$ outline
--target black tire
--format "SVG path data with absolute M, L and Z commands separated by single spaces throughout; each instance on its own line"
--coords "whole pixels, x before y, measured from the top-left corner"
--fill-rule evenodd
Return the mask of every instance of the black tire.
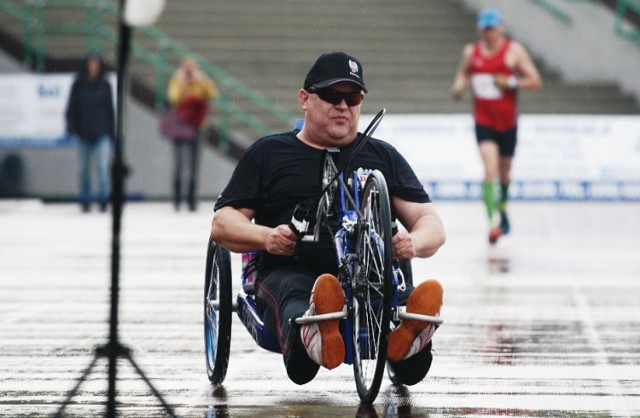
M 204 295 L 204 327 L 205 351 L 207 374 L 211 383 L 218 385 L 224 381 L 228 366 L 230 351 L 232 308 L 232 298 L 231 265 L 229 252 L 225 247 L 218 245 L 210 238 L 208 246 L 206 265 Z
M 390 380 L 394 385 L 398 386 L 402 385 L 402 382 L 401 382 L 392 366 L 389 363 L 387 366 L 387 373 Z
M 391 318 L 392 280 L 392 231 L 390 202 L 385 179 L 381 172 L 375 170 L 369 176 L 362 191 L 356 243 L 357 260 L 354 267 L 354 275 L 352 279 L 353 309 L 351 316 L 353 328 L 354 372 L 358 393 L 362 402 L 372 403 L 378 395 L 383 376 L 386 360 L 387 344 Z

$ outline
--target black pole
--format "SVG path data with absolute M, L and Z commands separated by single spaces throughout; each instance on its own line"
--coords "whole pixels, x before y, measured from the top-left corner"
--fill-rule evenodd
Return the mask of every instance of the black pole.
M 95 350 L 95 357 L 72 390 L 62 404 L 55 417 L 61 418 L 67 405 L 71 403 L 72 398 L 78 393 L 80 386 L 92 371 L 98 359 L 102 357 L 108 357 L 108 393 L 106 417 L 111 418 L 116 418 L 116 397 L 117 363 L 119 356 L 127 359 L 149 387 L 160 402 L 167 414 L 172 417 L 176 416 L 169 404 L 164 399 L 132 357 L 130 349 L 119 343 L 118 333 L 120 253 L 120 239 L 122 214 L 125 198 L 125 180 L 130 171 L 124 161 L 124 121 L 126 97 L 128 92 L 128 70 L 132 29 L 124 20 L 125 0 L 120 0 L 119 37 L 117 56 L 117 87 L 116 110 L 116 126 L 114 154 L 111 170 L 112 189 L 111 194 L 112 217 L 113 221 L 112 228 L 111 281 L 110 306 L 109 341 Z
M 117 361 L 121 354 L 121 347 L 119 343 L 118 334 L 120 251 L 120 239 L 122 212 L 124 203 L 125 191 L 124 183 L 128 170 L 124 162 L 124 110 L 128 81 L 128 66 L 130 46 L 131 29 L 121 16 L 119 20 L 119 35 L 117 67 L 116 132 L 115 138 L 114 157 L 112 167 L 112 206 L 113 218 L 111 272 L 111 298 L 109 348 L 109 371 L 107 413 L 107 417 L 115 417 L 116 411 L 116 397 Z M 120 10 L 124 12 L 125 0 L 120 0 Z

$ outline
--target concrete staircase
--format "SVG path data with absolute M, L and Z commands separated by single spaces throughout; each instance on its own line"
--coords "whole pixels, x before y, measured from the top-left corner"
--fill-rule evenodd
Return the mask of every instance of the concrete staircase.
M 254 88 L 264 93 L 281 106 L 299 113 L 296 94 L 310 65 L 320 53 L 331 50 L 344 50 L 356 56 L 363 62 L 365 79 L 370 92 L 365 101 L 364 112 L 375 112 L 384 106 L 392 113 L 418 113 L 466 111 L 449 99 L 448 89 L 459 53 L 459 48 L 468 36 L 469 19 L 458 19 L 461 8 L 452 2 L 437 0 L 405 0 L 400 3 L 381 0 L 368 1 L 365 7 L 361 1 L 347 0 L 328 0 L 323 2 L 272 0 L 256 2 L 248 0 L 212 2 L 204 0 L 188 0 L 169 4 L 169 9 L 162 17 L 158 27 L 178 38 L 189 39 L 188 44 L 202 54 L 208 56 L 226 70 L 242 79 Z
M 95 16 L 111 27 L 115 26 L 115 18 L 108 13 L 104 13 L 104 8 L 96 6 L 98 2 L 90 2 L 94 7 L 87 10 L 76 7 L 44 7 L 43 12 L 43 17 L 49 26 L 56 28 L 46 35 L 44 42 L 44 46 L 49 57 L 58 58 L 82 58 L 89 49 L 95 49 L 96 45 L 91 43 L 91 39 L 83 34 L 70 29 L 71 24 L 84 31 L 91 21 L 91 16 Z M 24 41 L 27 35 L 25 26 L 18 20 L 0 11 L 0 31 Z M 17 9 L 27 10 L 26 4 L 40 4 L 18 0 L 0 0 L 7 5 L 13 5 Z M 105 57 L 115 57 L 115 48 L 110 43 L 103 39 L 96 39 L 96 42 L 106 45 Z M 37 21 L 37 15 L 32 16 L 32 22 Z M 61 31 L 61 27 L 67 25 L 66 29 Z
M 170 2 L 158 25 L 164 32 L 169 33 L 292 112 L 300 113 L 296 99 L 296 94 L 311 63 L 320 53 L 330 50 L 345 50 L 363 61 L 365 79 L 370 92 L 366 98 L 362 112 L 373 113 L 385 106 L 390 113 L 464 113 L 470 111 L 469 97 L 458 103 L 451 100 L 448 91 L 463 45 L 476 39 L 475 16 L 456 1 L 430 0 L 405 0 L 398 2 L 368 0 L 365 4 L 358 0 L 326 0 L 322 2 L 279 0 L 230 0 L 213 2 L 209 0 L 183 0 Z M 623 95 L 616 85 L 570 85 L 547 69 L 543 60 L 534 57 L 545 81 L 545 90 L 533 93 L 524 92 L 521 97 L 522 113 L 584 113 L 637 114 L 640 108 L 632 97 Z
M 331 50 L 343 50 L 357 56 L 363 62 L 365 79 L 370 92 L 363 105 L 363 113 L 374 113 L 384 106 L 391 113 L 468 113 L 471 108 L 469 93 L 461 103 L 452 101 L 448 91 L 463 45 L 476 39 L 474 14 L 456 0 L 404 0 L 391 2 L 384 0 L 326 0 L 319 2 L 304 0 L 178 0 L 168 1 L 157 27 L 297 116 L 302 115 L 297 103 L 296 94 L 310 65 L 320 53 Z M 615 84 L 568 84 L 547 68 L 543 60 L 534 56 L 545 82 L 544 90 L 536 93 L 522 92 L 521 99 L 521 113 L 586 114 L 639 114 L 640 107 L 633 97 L 625 96 Z M 74 35 L 52 35 L 47 38 L 47 52 L 53 56 L 63 58 L 77 58 L 85 53 L 84 37 Z M 132 61 L 132 76 L 145 82 L 152 92 L 158 79 L 148 66 Z M 63 22 L 82 21 L 84 12 L 69 10 L 47 10 L 47 17 Z M 0 12 L 1 29 L 21 38 L 25 30 Z M 108 47 L 106 56 L 115 62 L 113 47 Z M 168 57 L 176 65 L 179 57 Z

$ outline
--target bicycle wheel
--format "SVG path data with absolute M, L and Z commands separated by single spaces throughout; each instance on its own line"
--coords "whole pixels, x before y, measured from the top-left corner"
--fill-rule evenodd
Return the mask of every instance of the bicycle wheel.
M 232 308 L 231 296 L 232 292 L 230 254 L 226 248 L 217 244 L 210 238 L 207 254 L 204 295 L 204 326 L 205 350 L 207 373 L 209 380 L 214 384 L 222 384 L 226 375 L 230 351 Z
M 367 178 L 362 194 L 356 242 L 356 261 L 354 267 L 354 276 L 352 280 L 353 310 L 351 318 L 353 327 L 354 372 L 358 393 L 363 402 L 373 402 L 378 394 L 384 371 L 388 336 L 391 318 L 392 278 L 392 247 L 391 241 L 392 233 L 390 203 L 385 179 L 381 172 L 375 170 Z

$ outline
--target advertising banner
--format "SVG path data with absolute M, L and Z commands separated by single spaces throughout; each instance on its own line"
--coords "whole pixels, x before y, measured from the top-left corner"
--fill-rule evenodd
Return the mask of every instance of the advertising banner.
M 0 140 L 0 148 L 50 148 L 72 146 L 72 141 L 66 134 L 65 110 L 71 86 L 75 78 L 75 74 L 67 73 L 63 74 L 0 74 Z M 115 75 L 111 74 L 108 78 L 115 88 Z
M 640 117 L 609 115 L 522 115 L 519 120 L 518 142 L 512 170 L 512 186 L 509 193 L 514 200 L 621 200 L 640 201 Z M 468 115 L 393 115 L 387 114 L 373 136 L 390 141 L 410 163 L 429 192 L 435 199 L 458 200 L 479 199 L 484 171 L 477 148 L 472 117 Z M 373 116 L 363 117 L 361 129 L 365 128 Z

